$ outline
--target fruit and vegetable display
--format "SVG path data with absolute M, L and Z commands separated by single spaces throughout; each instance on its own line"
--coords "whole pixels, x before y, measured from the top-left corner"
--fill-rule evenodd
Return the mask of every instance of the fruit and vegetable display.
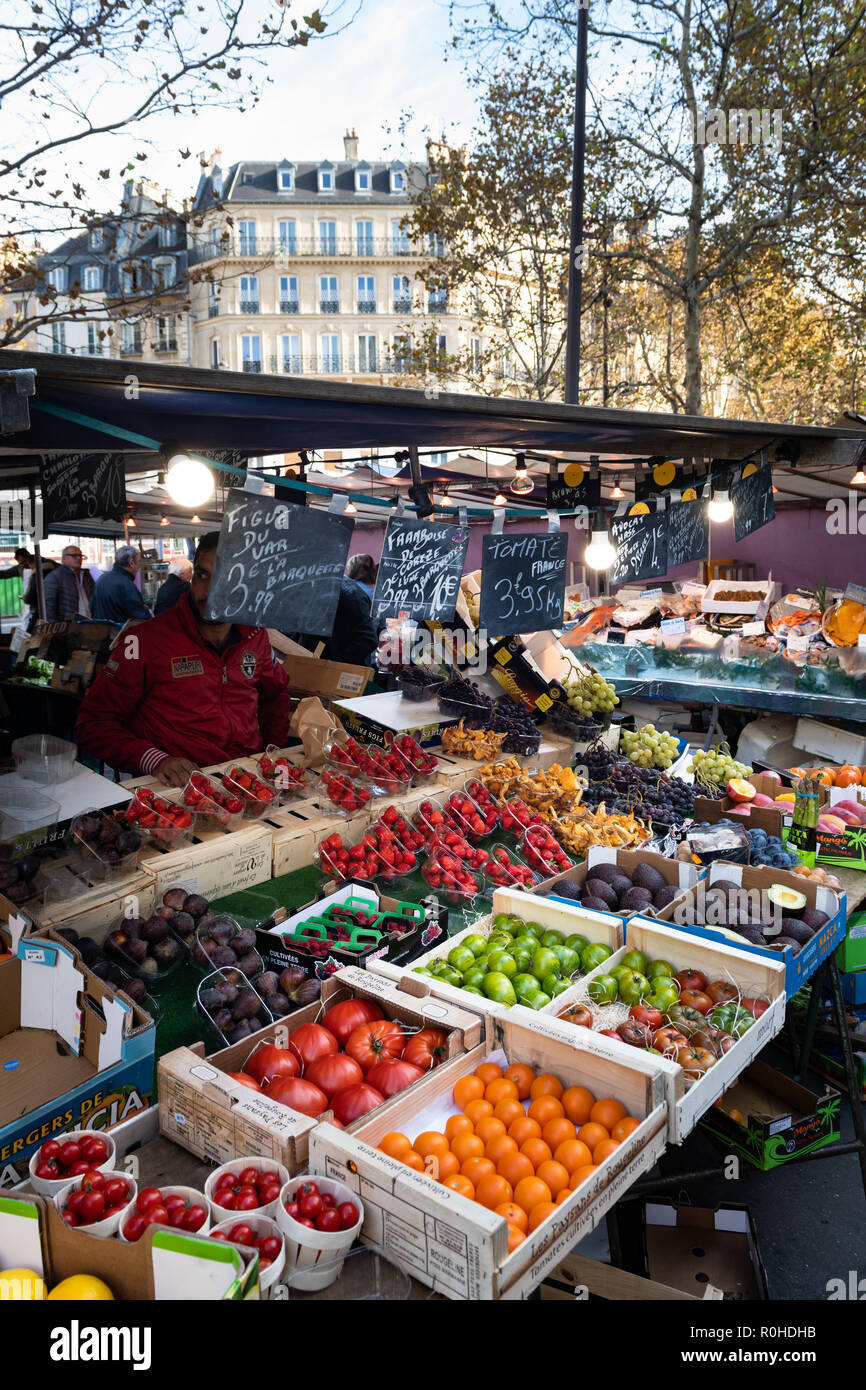
M 512 1253 L 611 1158 L 642 1122 L 614 1097 L 597 1097 L 583 1085 L 565 1085 L 552 1073 L 538 1072 L 522 1062 L 503 1066 L 488 1060 L 456 1082 L 451 1093 L 455 1111 L 446 1121 L 444 1131 L 424 1130 L 413 1137 L 395 1130 L 384 1135 L 377 1146 L 381 1152 L 501 1216 L 508 1224 L 508 1252 Z
M 538 1011 L 569 987 L 573 979 L 594 969 L 612 954 L 611 948 L 602 942 L 591 942 L 581 933 L 568 934 L 556 929 L 546 929 L 532 921 L 526 922 L 515 914 L 498 913 L 493 918 L 486 936 L 483 932 L 483 918 L 449 948 L 444 947 L 424 963 L 413 967 L 413 973 L 438 980 L 474 995 L 509 1007 L 519 1003 Z
M 752 767 L 734 759 L 727 744 L 724 743 L 708 750 L 695 750 L 687 770 L 694 775 L 695 781 L 710 790 L 710 795 L 719 796 L 723 794 L 722 790 L 731 779 L 745 779 L 752 771 Z
M 240 794 L 229 790 L 215 778 L 211 778 L 200 772 L 193 772 L 181 799 L 185 806 L 194 811 L 201 822 L 214 824 L 226 829 L 236 828 L 244 813 L 244 801 Z
M 58 1195 L 58 1205 L 63 1222 L 71 1228 L 86 1227 L 120 1216 L 127 1208 L 135 1192 L 135 1184 L 122 1174 L 98 1169 L 89 1169 L 73 1180 L 74 1186 L 62 1190 Z
M 228 792 L 242 801 L 245 816 L 250 819 L 258 818 L 277 801 L 277 793 L 274 787 L 270 786 L 254 773 L 239 766 L 233 766 L 229 771 L 222 774 L 222 780 Z
M 751 944 L 782 954 L 790 950 L 795 956 L 831 918 L 826 912 L 808 906 L 806 894 L 787 884 L 775 883 L 764 889 L 746 889 L 732 880 L 717 878 L 709 887 L 702 883 L 684 893 L 677 907 L 677 921 L 682 924 L 726 928 Z
M 130 1242 L 138 1241 L 150 1225 L 162 1225 L 192 1233 L 200 1231 L 207 1223 L 209 1218 L 208 1203 L 203 1193 L 194 1195 L 200 1200 L 194 1200 L 176 1190 L 151 1186 L 138 1191 L 131 1211 L 122 1223 L 121 1230 L 124 1238 Z
M 114 1151 L 113 1141 L 110 1147 L 105 1138 L 95 1133 L 87 1132 L 82 1134 L 66 1135 L 58 1139 L 47 1139 L 40 1147 L 31 1166 L 35 1176 L 46 1181 L 63 1181 L 87 1174 L 105 1164 Z
M 561 682 L 565 694 L 568 707 L 578 715 L 587 716 L 597 712 L 607 714 L 619 703 L 615 688 L 601 675 L 593 670 L 583 674 L 577 674 Z
M 546 892 L 578 902 L 586 909 L 622 914 L 647 913 L 664 908 L 682 892 L 681 888 L 667 882 L 660 870 L 647 862 L 641 862 L 631 872 L 617 864 L 602 862 L 588 867 L 583 884 L 564 879 L 548 887 Z
M 481 761 L 495 758 L 502 749 L 507 736 L 505 731 L 497 732 L 483 728 L 467 727 L 462 716 L 457 725 L 445 728 L 442 732 L 442 746 L 446 753 Z
M 0 891 L 13 903 L 24 903 L 37 891 L 35 882 L 41 863 L 40 857 L 34 853 L 12 858 L 10 844 L 0 845 Z
M 672 766 L 679 754 L 678 742 L 675 737 L 664 731 L 659 731 L 651 724 L 646 724 L 638 730 L 623 729 L 620 736 L 620 746 L 623 754 L 639 767 L 666 770 Z
M 272 783 L 277 790 L 285 793 L 301 796 L 309 794 L 315 783 L 315 775 L 305 768 L 297 766 L 289 761 L 284 755 L 273 755 L 266 752 L 259 759 L 257 764 L 259 776 L 267 783 Z
M 85 864 L 92 856 L 103 866 L 114 868 L 130 860 L 143 844 L 143 838 L 136 826 L 141 824 L 142 803 L 136 798 L 127 805 L 122 812 L 94 811 L 75 817 L 72 823 L 72 844 L 85 855 Z M 22 874 L 21 879 L 33 878 L 31 874 Z M 155 813 L 152 824 L 156 825 Z

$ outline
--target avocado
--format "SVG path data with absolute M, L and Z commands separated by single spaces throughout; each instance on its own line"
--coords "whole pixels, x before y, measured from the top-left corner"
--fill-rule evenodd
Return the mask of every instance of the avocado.
M 666 883 L 653 894 L 652 902 L 655 909 L 660 910 L 667 906 L 680 894 L 681 890 L 675 885 Z
M 766 943 L 762 934 L 759 928 L 755 926 L 748 926 L 740 929 L 739 934 L 746 940 L 752 944 L 764 946 Z
M 783 917 L 780 924 L 783 937 L 792 939 L 802 945 L 807 944 L 814 934 L 813 930 L 800 920 L 787 917 Z
M 666 885 L 666 881 L 660 871 L 647 863 L 640 862 L 632 874 L 632 881 L 635 886 L 647 889 L 653 897 L 659 891 Z
M 564 879 L 553 884 L 546 892 L 548 895 L 552 893 L 562 897 L 571 899 L 575 901 L 580 901 L 583 892 L 583 888 L 570 879 Z
M 609 880 L 609 885 L 619 898 L 626 890 L 632 886 L 631 880 L 628 876 L 621 874 L 616 880 Z
M 805 907 L 800 914 L 800 920 L 813 932 L 817 931 L 830 920 L 828 915 L 815 908 Z
M 783 935 L 778 937 L 775 943 L 771 945 L 770 949 L 776 949 L 783 950 L 790 947 L 796 955 L 801 948 L 801 944 L 792 938 Z
M 595 897 L 607 902 L 611 908 L 615 908 L 617 901 L 617 894 L 607 881 L 588 877 L 584 886 L 584 896 Z
M 592 879 L 600 879 L 609 883 L 614 883 L 617 879 L 625 876 L 622 869 L 615 863 L 604 862 L 593 865 L 591 872 Z
M 621 896 L 619 900 L 622 910 L 642 910 L 647 906 L 652 904 L 652 895 L 648 889 L 638 886 L 630 886 Z
M 612 909 L 608 903 L 601 899 L 589 896 L 585 898 L 581 901 L 581 906 L 589 910 L 605 912 L 609 913 Z
M 730 880 L 718 879 L 711 884 L 712 889 L 717 889 L 723 892 L 728 896 L 733 893 L 735 894 L 741 891 L 742 885 Z
M 807 901 L 805 894 L 791 887 L 781 884 L 773 884 L 768 891 L 769 901 L 779 908 L 788 916 L 799 916 Z

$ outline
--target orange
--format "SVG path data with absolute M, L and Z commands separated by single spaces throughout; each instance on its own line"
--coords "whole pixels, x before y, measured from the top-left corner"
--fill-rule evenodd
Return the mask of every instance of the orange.
M 502 1176 L 515 1188 L 520 1181 L 534 1176 L 534 1166 L 530 1158 L 521 1153 L 512 1153 L 499 1160 L 497 1167 L 498 1173 Z
M 591 1151 L 600 1143 L 604 1140 L 610 1137 L 606 1128 L 599 1124 L 594 1122 L 585 1123 L 578 1131 L 577 1138 L 586 1144 Z
M 521 1106 L 521 1116 L 517 1117 L 508 1127 L 508 1134 L 515 1139 L 519 1146 L 530 1138 L 541 1137 L 541 1127 L 538 1122 L 524 1114 Z
M 460 1174 L 456 1174 L 446 1179 L 445 1178 L 443 1185 L 450 1189 L 471 1200 L 474 1200 L 475 1193 L 473 1185 L 470 1181 Z
M 545 1096 L 552 1096 L 560 1099 L 563 1094 L 564 1089 L 560 1081 L 550 1073 L 539 1073 L 531 1084 L 530 1089 L 530 1095 L 533 1100 Z
M 566 1116 L 576 1125 L 581 1125 L 589 1121 L 591 1108 L 595 1103 L 595 1097 L 587 1088 L 580 1086 L 572 1086 L 565 1091 L 561 1098 Z
M 495 1137 L 488 1142 L 485 1148 L 485 1156 L 489 1158 L 497 1165 L 507 1156 L 518 1152 L 518 1147 L 516 1141 L 508 1135 L 502 1134 Z
M 438 1174 L 438 1180 L 443 1182 L 447 1178 L 453 1176 L 459 1172 L 460 1168 L 460 1162 L 456 1155 L 451 1152 L 437 1156 Z
M 597 1165 L 593 1164 L 588 1164 L 574 1170 L 571 1175 L 570 1185 L 571 1191 L 577 1188 L 597 1171 Z
M 526 1238 L 524 1232 L 515 1225 L 509 1224 L 507 1229 L 508 1233 L 508 1251 L 510 1255 Z
M 570 1175 L 565 1166 L 552 1159 L 544 1162 L 536 1168 L 536 1176 L 547 1184 L 554 1198 L 564 1188 L 568 1187 Z
M 572 1189 L 569 1187 L 561 1190 L 555 1200 L 555 1205 L 558 1206 L 567 1200 L 572 1196 Z
M 466 1106 L 471 1100 L 484 1098 L 485 1083 L 475 1076 L 462 1076 L 454 1086 L 452 1094 L 454 1102 L 460 1109 L 465 1111 Z
M 544 1095 L 532 1100 L 529 1109 L 530 1118 L 536 1119 L 542 1127 L 550 1120 L 564 1115 L 563 1105 L 559 1099 L 551 1095 Z
M 411 1149 L 400 1155 L 400 1161 L 416 1171 L 425 1172 L 425 1166 L 423 1158 L 415 1151 Z
M 473 1074 L 477 1077 L 484 1083 L 485 1087 L 494 1080 L 503 1076 L 503 1070 L 497 1063 L 488 1062 L 480 1065 Z
M 511 1200 L 496 1207 L 495 1212 L 506 1219 L 510 1226 L 516 1227 L 520 1230 L 525 1232 L 528 1225 L 528 1217 L 521 1207 Z
M 529 1233 L 535 1231 L 540 1224 L 556 1211 L 556 1204 L 552 1202 L 543 1202 L 536 1205 L 529 1214 Z
M 498 1136 L 505 1136 L 507 1127 L 502 1120 L 490 1115 L 482 1118 L 476 1125 L 475 1133 L 481 1138 L 486 1145 L 489 1141 Z
M 449 1117 L 445 1126 L 445 1133 L 449 1141 L 453 1141 L 457 1134 L 464 1132 L 472 1134 L 475 1130 L 472 1121 L 466 1116 L 462 1114 L 458 1114 Z
M 576 1135 L 576 1129 L 574 1124 L 562 1115 L 547 1122 L 542 1129 L 542 1137 L 553 1151 L 562 1143 L 569 1139 L 574 1139 Z
M 552 1201 L 552 1196 L 549 1188 L 545 1182 L 535 1176 L 522 1178 L 514 1189 L 514 1201 L 529 1215 L 540 1203 L 548 1203 Z
M 476 1134 L 460 1133 L 452 1140 L 451 1149 L 458 1159 L 461 1165 L 471 1157 L 482 1157 L 484 1153 L 484 1141 Z
M 494 1116 L 502 1120 L 507 1127 L 520 1118 L 527 1118 L 522 1106 L 518 1100 L 506 1098 L 497 1102 L 494 1108 Z
M 390 1156 L 398 1158 L 413 1148 L 409 1138 L 400 1132 L 390 1132 L 382 1138 L 378 1147 L 383 1152 Z
M 417 1136 L 414 1145 L 415 1151 L 425 1158 L 430 1154 L 435 1154 L 438 1158 L 449 1152 L 449 1143 L 447 1138 L 443 1133 L 434 1131 L 426 1131 Z
M 520 1148 L 520 1153 L 529 1158 L 535 1168 L 552 1158 L 552 1152 L 549 1145 L 542 1139 L 528 1139 Z
M 602 1141 L 593 1148 L 593 1164 L 600 1165 L 616 1151 L 619 1145 L 615 1139 L 607 1139 Z
M 468 1102 L 464 1108 L 465 1115 L 472 1121 L 473 1125 L 477 1125 L 482 1118 L 493 1116 L 493 1107 L 492 1103 L 483 1098 L 477 1098 Z
M 497 1173 L 494 1173 L 481 1178 L 476 1187 L 476 1201 L 491 1210 L 511 1201 L 513 1194 L 511 1186 L 506 1179 Z
M 518 1100 L 518 1090 L 515 1083 L 501 1077 L 490 1082 L 485 1089 L 485 1100 L 489 1101 L 492 1107 L 503 1100 Z
M 566 1141 L 558 1146 L 554 1153 L 554 1160 L 565 1167 L 570 1175 L 577 1168 L 592 1162 L 591 1152 L 585 1143 L 575 1138 Z
M 492 1160 L 485 1157 L 470 1157 L 461 1166 L 461 1174 L 469 1180 L 476 1189 L 482 1178 L 496 1174 L 496 1167 Z
M 640 1124 L 640 1120 L 632 1116 L 626 1116 L 615 1124 L 611 1130 L 611 1137 L 619 1142 L 621 1142 L 629 1136 Z
M 536 1075 L 532 1068 L 525 1064 L 517 1063 L 509 1066 L 504 1073 L 505 1077 L 516 1085 L 519 1099 L 523 1100 L 529 1097 L 532 1083 Z
M 590 1112 L 590 1121 L 599 1123 L 610 1132 L 615 1124 L 627 1115 L 627 1108 L 620 1102 L 610 1098 L 597 1100 Z

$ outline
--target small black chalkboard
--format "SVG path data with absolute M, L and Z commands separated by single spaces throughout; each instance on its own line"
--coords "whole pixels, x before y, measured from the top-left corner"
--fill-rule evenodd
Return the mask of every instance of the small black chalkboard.
M 568 548 L 568 537 L 559 531 L 548 533 L 514 533 L 484 536 L 482 540 L 481 590 L 479 627 L 496 637 L 537 631 L 560 626 L 562 622 Z
M 668 508 L 668 567 L 672 568 L 706 558 L 708 554 L 709 538 L 709 521 L 706 503 L 702 499 L 669 503 Z
M 40 479 L 44 524 L 51 525 L 78 520 L 103 519 L 122 520 L 125 508 L 125 489 L 124 456 L 118 453 L 68 453 L 63 455 L 43 456 L 40 460 Z
M 394 516 L 388 522 L 373 600 L 373 621 L 404 614 L 417 621 L 441 620 L 448 621 L 453 618 L 469 539 L 469 529 L 429 520 Z
M 205 617 L 217 621 L 230 621 L 325 637 L 331 634 L 353 527 L 351 519 L 309 509 L 299 509 L 280 500 L 237 489 L 229 491 Z
M 757 468 L 731 488 L 730 496 L 734 509 L 734 529 L 735 541 L 739 542 L 774 519 L 775 513 L 772 488 L 772 470 L 769 466 Z
M 566 465 L 565 473 L 555 478 L 547 477 L 547 504 L 550 509 L 568 510 L 584 507 L 592 511 L 600 506 L 601 482 L 600 475 L 591 479 L 589 469 L 577 464 Z M 572 478 L 580 481 L 569 482 Z
M 665 511 L 628 515 L 613 519 L 610 524 L 610 538 L 617 551 L 617 556 L 609 573 L 609 578 L 612 585 L 664 575 L 668 569 L 667 518 Z

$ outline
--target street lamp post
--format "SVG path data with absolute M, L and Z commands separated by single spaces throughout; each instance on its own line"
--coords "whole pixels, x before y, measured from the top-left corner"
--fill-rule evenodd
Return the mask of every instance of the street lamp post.
M 578 403 L 580 364 L 580 319 L 583 269 L 586 256 L 583 239 L 584 181 L 586 122 L 586 100 L 588 53 L 588 0 L 579 0 L 578 18 L 571 217 L 567 316 L 567 330 L 564 396 L 566 403 Z

